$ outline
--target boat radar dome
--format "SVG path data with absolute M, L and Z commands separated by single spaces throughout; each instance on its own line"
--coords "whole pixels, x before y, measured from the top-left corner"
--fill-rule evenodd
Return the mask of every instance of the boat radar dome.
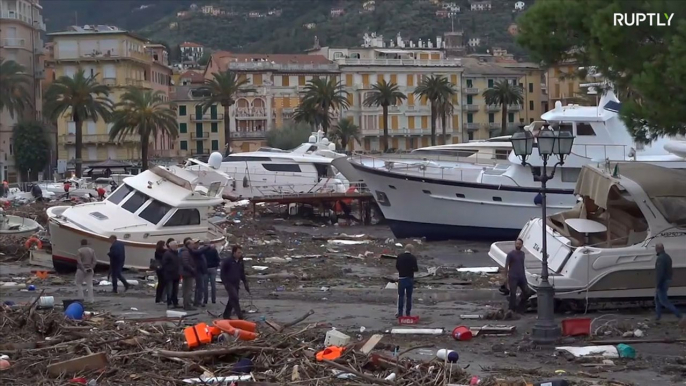
M 326 146 L 328 146 L 329 142 L 329 141 L 327 138 L 323 138 L 321 141 L 322 144 Z
M 311 135 L 308 140 L 309 143 L 316 143 L 316 139 L 317 140 L 315 136 L 313 135 Z
M 328 148 L 329 146 L 329 150 L 334 151 L 336 150 L 336 144 L 334 143 L 329 143 Z
M 216 169 L 220 169 L 223 158 L 222 154 L 218 152 L 213 152 L 209 157 L 208 162 L 208 164 L 211 168 Z

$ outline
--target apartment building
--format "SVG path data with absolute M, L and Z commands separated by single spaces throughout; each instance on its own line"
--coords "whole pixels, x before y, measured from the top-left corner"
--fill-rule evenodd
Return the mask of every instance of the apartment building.
M 548 68 L 545 74 L 547 88 L 547 92 L 549 100 L 549 106 L 555 106 L 556 101 L 561 101 L 563 105 L 573 103 L 577 100 L 579 95 L 584 93 L 580 86 L 586 80 L 580 79 L 576 75 L 578 72 L 578 64 L 571 61 L 567 61 Z
M 542 92 L 541 80 L 542 72 L 535 64 L 510 62 L 501 63 L 484 61 L 480 58 L 463 58 L 464 71 L 462 88 L 463 96 L 462 112 L 464 121 L 463 127 L 466 131 L 466 140 L 478 140 L 500 135 L 502 127 L 502 106 L 496 105 L 487 105 L 483 94 L 485 90 L 493 87 L 496 83 L 504 80 L 522 89 L 523 105 L 509 105 L 506 120 L 508 130 L 513 130 L 519 126 L 521 120 L 527 123 L 539 119 L 544 109 L 545 98 Z
M 46 29 L 42 16 L 42 8 L 37 0 L 0 0 L 0 58 L 7 60 L 12 60 L 22 65 L 31 80 L 29 90 L 34 106 L 31 110 L 25 112 L 26 118 L 40 119 L 42 115 L 42 93 L 41 80 L 44 76 L 43 65 L 43 43 L 41 35 Z M 18 181 L 19 175 L 15 167 L 12 139 L 12 129 L 19 117 L 12 118 L 7 110 L 1 110 L 0 115 L 0 178 L 12 182 Z
M 81 69 L 89 76 L 95 76 L 98 82 L 111 87 L 110 101 L 117 104 L 126 87 L 133 86 L 149 90 L 161 90 L 168 96 L 170 89 L 171 70 L 165 62 L 166 52 L 163 47 L 155 46 L 147 47 L 144 39 L 124 30 L 109 26 L 91 26 L 79 27 L 73 26 L 67 31 L 48 34 L 53 42 L 54 57 L 50 63 L 54 70 L 55 77 L 72 76 Z M 82 153 L 84 166 L 109 159 L 137 162 L 140 160 L 140 138 L 133 135 L 125 137 L 118 141 L 110 141 L 109 136 L 111 125 L 101 120 L 95 121 L 83 122 L 83 148 Z M 67 114 L 57 121 L 58 138 L 58 157 L 61 169 L 74 167 L 75 149 L 75 124 Z M 160 142 L 160 138 L 151 138 L 151 154 L 156 154 L 156 150 L 169 150 L 169 148 L 156 149 Z
M 224 152 L 225 148 L 224 131 L 224 112 L 222 106 L 214 105 L 204 114 L 202 106 L 202 94 L 197 91 L 201 84 L 176 86 L 173 97 L 177 110 L 177 119 L 179 131 L 178 148 L 181 157 L 197 157 L 210 154 L 215 151 Z
M 344 117 L 351 118 L 361 129 L 363 136 L 362 144 L 352 143 L 353 150 L 377 151 L 382 149 L 383 117 L 381 108 L 364 106 L 364 101 L 371 90 L 372 85 L 383 79 L 397 84 L 399 88 L 408 98 L 403 103 L 389 108 L 389 147 L 401 150 L 405 150 L 431 145 L 431 113 L 429 101 L 422 98 L 416 98 L 413 92 L 424 77 L 432 75 L 443 75 L 456 87 L 458 92 L 453 101 L 455 108 L 454 114 L 446 122 L 447 143 L 461 143 L 461 115 L 460 110 L 461 96 L 459 91 L 463 70 L 460 59 L 449 59 L 445 58 L 444 43 L 440 37 L 434 41 L 404 41 L 400 35 L 387 43 L 380 34 L 365 35 L 362 47 L 348 48 L 324 47 L 312 50 L 312 54 L 324 55 L 339 66 L 343 85 L 348 93 L 350 108 L 342 113 Z M 436 126 L 437 135 L 442 133 L 441 119 L 437 119 Z M 442 143 L 440 134 L 437 138 L 437 143 Z
M 301 93 L 308 81 L 316 77 L 340 76 L 338 66 L 322 55 L 284 54 L 236 54 L 225 52 L 214 53 L 205 70 L 205 78 L 210 79 L 213 73 L 229 70 L 238 73 L 241 78 L 247 79 L 254 92 L 239 95 L 230 111 L 230 126 L 232 147 L 233 151 L 252 151 L 266 144 L 266 131 L 275 128 L 281 128 L 287 121 L 291 120 L 294 110 L 300 102 Z M 198 150 L 207 148 L 197 143 L 205 141 L 204 137 L 188 147 Z M 223 141 L 223 130 L 220 131 Z

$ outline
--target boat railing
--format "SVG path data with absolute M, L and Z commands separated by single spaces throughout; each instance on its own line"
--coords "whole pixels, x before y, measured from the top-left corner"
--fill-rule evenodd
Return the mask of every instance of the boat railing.
M 625 145 L 590 144 L 574 144 L 572 150 L 572 154 L 581 158 L 594 159 L 602 158 L 603 160 L 608 159 L 612 161 L 628 161 L 632 159 L 627 156 L 629 146 Z
M 305 192 L 298 192 L 294 190 L 289 192 L 282 189 L 290 186 L 286 185 L 277 185 L 282 190 L 279 192 L 267 191 L 263 185 L 258 189 L 261 193 L 260 197 L 255 198 L 255 200 L 264 199 L 291 198 L 295 197 L 299 198 L 314 197 L 312 198 L 333 197 L 341 198 L 341 196 L 349 196 L 353 197 L 370 194 L 370 191 L 364 183 L 351 183 L 349 185 L 348 192 L 342 192 L 324 191 L 320 190 Z M 354 188 L 354 192 L 350 190 Z
M 495 152 L 481 153 L 477 151 L 468 156 L 450 155 L 425 154 L 413 153 L 391 153 L 375 155 L 369 154 L 353 154 L 350 159 L 359 163 L 368 164 L 371 160 L 373 167 L 383 166 L 384 162 L 393 161 L 414 161 L 414 163 L 421 161 L 429 161 L 483 165 L 491 166 L 503 161 L 503 157 L 498 158 Z

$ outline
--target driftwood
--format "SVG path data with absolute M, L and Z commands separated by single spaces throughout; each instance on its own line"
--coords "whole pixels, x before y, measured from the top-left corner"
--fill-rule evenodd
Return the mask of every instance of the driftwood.
M 355 375 L 365 380 L 374 384 L 389 385 L 393 385 L 393 382 L 382 379 L 376 378 L 371 377 L 348 367 L 339 364 L 328 360 L 321 361 L 326 364 L 344 372 L 345 373 L 350 373 Z
M 241 347 L 236 347 L 224 349 L 204 350 L 186 352 L 162 350 L 154 350 L 152 354 L 159 356 L 171 358 L 194 358 L 211 357 L 237 354 L 241 354 L 259 352 L 272 352 L 277 351 L 280 349 L 269 347 L 245 346 L 239 346 Z

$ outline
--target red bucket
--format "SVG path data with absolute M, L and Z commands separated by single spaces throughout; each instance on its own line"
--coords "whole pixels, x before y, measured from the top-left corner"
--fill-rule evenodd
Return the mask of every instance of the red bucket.
M 565 336 L 570 336 L 591 335 L 591 318 L 570 318 L 562 320 L 562 334 Z
M 413 325 L 418 324 L 419 320 L 419 316 L 402 316 L 398 318 L 398 323 L 401 325 Z
M 462 326 L 458 326 L 453 330 L 452 335 L 455 340 L 462 341 L 466 341 L 471 340 L 473 335 L 471 331 L 468 327 Z

